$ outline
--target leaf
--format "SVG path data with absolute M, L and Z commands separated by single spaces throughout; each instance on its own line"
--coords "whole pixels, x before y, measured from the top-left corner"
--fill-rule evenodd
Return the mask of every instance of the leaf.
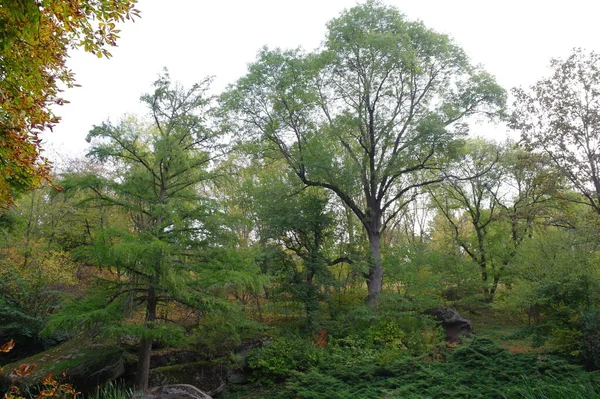
M 31 363 L 29 364 L 21 364 L 18 368 L 14 370 L 12 374 L 18 377 L 25 377 L 31 374 L 35 368 L 36 366 L 35 364 Z
M 4 352 L 5 353 L 9 352 L 13 349 L 15 344 L 14 342 L 15 341 L 11 339 L 11 340 L 1 346 L 0 347 L 0 352 Z

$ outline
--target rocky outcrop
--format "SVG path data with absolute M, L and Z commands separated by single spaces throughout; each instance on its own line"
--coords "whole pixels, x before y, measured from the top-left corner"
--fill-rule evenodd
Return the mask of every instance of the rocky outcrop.
M 210 394 L 215 395 L 224 390 L 225 384 L 222 369 L 206 362 L 189 363 L 155 368 L 150 370 L 150 375 L 149 380 L 150 386 L 170 386 L 190 384 L 201 388 Z
M 192 385 L 186 384 L 176 384 L 172 385 L 160 386 L 152 389 L 142 396 L 145 399 L 212 399 L 211 396 Z
M 46 351 L 16 362 L 4 366 L 4 371 L 8 378 L 14 379 L 19 386 L 26 387 L 38 384 L 42 378 L 50 374 L 57 376 L 66 371 L 68 381 L 72 383 L 81 391 L 87 391 L 102 383 L 118 378 L 123 375 L 125 368 L 123 357 L 123 351 L 116 345 L 90 343 L 82 339 L 73 339 Z M 36 364 L 31 374 L 25 377 L 18 377 L 10 372 L 18 367 L 22 364 Z
M 471 335 L 473 332 L 471 321 L 459 314 L 457 310 L 453 308 L 436 308 L 428 311 L 429 314 L 435 317 L 442 327 L 444 328 L 446 336 L 446 340 L 450 342 L 458 342 L 463 337 Z

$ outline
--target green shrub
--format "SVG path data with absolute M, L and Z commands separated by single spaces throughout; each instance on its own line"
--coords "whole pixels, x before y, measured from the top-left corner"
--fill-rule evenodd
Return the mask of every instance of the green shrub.
M 592 381 L 573 378 L 563 380 L 556 378 L 546 379 L 543 385 L 534 379 L 523 375 L 521 384 L 510 389 L 504 394 L 503 398 L 508 399 L 563 399 L 567 398 L 572 399 L 600 399 L 600 394 L 598 384 Z
M 419 355 L 427 352 L 442 341 L 443 337 L 442 330 L 433 318 L 429 316 L 408 313 L 395 317 L 386 317 L 382 318 L 371 326 L 368 331 L 368 334 L 375 344 L 379 344 L 387 349 L 397 349 L 401 351 L 406 351 L 413 355 Z
M 557 357 L 534 354 L 512 354 L 490 339 L 479 337 L 467 341 L 452 350 L 448 350 L 437 357 L 432 354 L 416 357 L 402 355 L 381 363 L 380 358 L 388 350 L 336 345 L 328 348 L 318 364 L 308 370 L 294 373 L 283 388 L 279 387 L 277 397 L 290 399 L 319 398 L 420 398 L 467 398 L 480 399 L 525 398 L 560 397 L 564 398 L 583 397 L 596 398 L 600 391 L 596 374 L 587 373 Z M 569 384 L 574 386 L 575 396 L 564 395 Z
M 313 343 L 303 338 L 296 336 L 277 337 L 266 347 L 252 350 L 249 354 L 248 359 L 248 366 L 253 372 L 253 379 L 261 384 L 272 385 L 288 378 L 295 372 L 300 372 L 305 371 L 317 364 L 322 351 L 320 348 L 316 348 Z
M 586 312 L 581 315 L 580 320 L 580 329 L 582 332 L 582 336 L 580 342 L 580 358 L 585 368 L 589 370 L 600 370 L 600 314 L 597 312 Z
M 222 311 L 214 310 L 204 314 L 198 327 L 193 330 L 193 334 L 190 341 L 196 346 L 198 355 L 200 359 L 223 365 L 230 366 L 239 362 L 235 355 L 236 350 L 238 350 L 245 339 L 250 339 L 259 336 L 265 326 L 247 319 L 243 313 L 235 306 L 231 307 Z

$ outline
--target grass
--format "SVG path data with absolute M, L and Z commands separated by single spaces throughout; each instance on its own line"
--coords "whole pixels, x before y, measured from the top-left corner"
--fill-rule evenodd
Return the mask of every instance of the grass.
M 499 343 L 504 348 L 513 353 L 543 352 L 543 348 L 537 348 L 533 346 L 531 334 L 524 336 L 522 332 L 526 325 L 521 318 L 502 310 L 486 308 L 475 314 L 467 315 L 473 325 L 474 330 L 478 336 L 487 337 Z
M 85 396 L 86 399 L 130 399 L 133 397 L 134 391 L 132 388 L 126 386 L 122 383 L 110 381 L 99 387 L 93 392 Z

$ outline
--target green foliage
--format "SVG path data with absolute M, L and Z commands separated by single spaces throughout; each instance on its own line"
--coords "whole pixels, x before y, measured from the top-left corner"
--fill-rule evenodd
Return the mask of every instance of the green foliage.
M 15 207 L 7 211 L 2 217 L 5 223 L 0 223 L 0 317 L 3 321 L 0 325 L 0 340 L 16 339 L 18 348 L 11 355 L 23 355 L 28 353 L 29 348 L 39 350 L 54 340 L 38 336 L 48 318 L 61 305 L 64 292 L 71 292 L 77 289 L 76 264 L 70 258 L 70 253 L 61 246 L 56 238 L 60 229 L 65 227 L 69 218 L 64 213 L 64 203 L 55 203 L 51 195 L 51 187 L 41 187 L 19 198 Z
M 313 343 L 299 336 L 289 335 L 275 338 L 265 347 L 251 351 L 248 357 L 248 366 L 253 372 L 253 379 L 263 384 L 271 385 L 289 378 L 292 373 L 306 371 L 316 364 L 322 350 L 315 347 Z
M 122 383 L 110 381 L 98 387 L 91 393 L 85 396 L 88 399 L 131 399 L 134 394 L 134 390 Z
M 322 47 L 313 53 L 306 54 L 299 50 L 288 51 L 263 49 L 248 71 L 223 97 L 226 108 L 239 124 L 238 130 L 246 137 L 259 138 L 269 144 L 268 155 L 276 154 L 306 186 L 328 188 L 358 218 L 369 240 L 371 251 L 367 274 L 370 303 L 381 293 L 383 272 L 380 253 L 380 237 L 403 206 L 410 202 L 409 192 L 442 180 L 440 171 L 456 154 L 457 138 L 467 132 L 464 117 L 480 112 L 492 117 L 505 104 L 505 93 L 489 74 L 470 64 L 464 52 L 446 36 L 426 28 L 422 23 L 409 21 L 396 9 L 375 1 L 369 1 L 345 11 L 327 24 L 327 35 Z
M 317 369 L 331 370 L 335 377 L 345 381 L 355 378 L 357 372 L 367 374 L 382 365 L 388 364 L 399 358 L 409 358 L 433 351 L 439 346 L 443 338 L 442 331 L 432 318 L 402 308 L 399 304 L 403 299 L 397 296 L 391 297 L 381 296 L 377 310 L 365 304 L 352 307 L 340 319 L 323 322 L 324 331 L 327 335 L 325 348 L 317 347 L 312 341 L 293 335 L 286 335 L 272 339 L 272 343 L 264 348 L 254 350 L 249 359 L 249 366 L 253 370 L 255 379 L 261 383 L 272 384 L 291 378 L 299 372 L 306 372 L 310 376 L 310 370 Z
M 129 116 L 114 124 L 107 122 L 93 128 L 86 139 L 92 143 L 88 156 L 98 165 L 110 165 L 99 173 L 89 170 L 69 172 L 62 177 L 69 191 L 81 193 L 84 206 L 118 210 L 121 223 L 112 223 L 94 231 L 91 244 L 78 251 L 79 259 L 98 268 L 90 287 L 88 296 L 71 304 L 53 322 L 52 328 L 69 328 L 113 336 L 129 335 L 140 339 L 140 358 L 136 381 L 140 389 L 147 389 L 148 361 L 153 341 L 175 345 L 184 343 L 184 328 L 180 326 L 182 309 L 193 309 L 205 312 L 226 302 L 222 294 L 229 282 L 238 286 L 256 288 L 255 272 L 243 269 L 250 264 L 246 257 L 233 255 L 230 246 L 236 241 L 224 222 L 217 201 L 212 198 L 207 183 L 216 174 L 210 167 L 221 151 L 218 132 L 211 129 L 209 120 L 213 114 L 213 98 L 208 94 L 210 78 L 186 89 L 172 82 L 165 71 L 154 84 L 154 92 L 140 97 L 150 110 L 151 118 L 144 120 Z
M 481 281 L 478 277 L 479 269 L 477 265 L 464 257 L 457 254 L 450 247 L 450 243 L 426 241 L 410 243 L 386 248 L 384 262 L 387 272 L 387 282 L 395 285 L 398 293 L 404 296 L 411 308 L 415 310 L 425 310 L 435 307 L 443 306 L 444 302 L 448 301 L 458 306 L 471 299 L 479 292 L 481 285 Z
M 600 398 L 600 392 L 598 388 L 598 383 L 590 380 L 584 380 L 576 378 L 569 378 L 565 380 L 561 378 L 549 378 L 541 385 L 531 377 L 523 376 L 522 381 L 522 385 L 520 385 L 508 390 L 504 397 L 506 399 L 511 399 L 515 398 L 524 399 L 562 399 L 566 398 L 573 399 L 596 399 Z
M 443 337 L 435 321 L 426 317 L 407 314 L 397 318 L 387 318 L 379 321 L 369 328 L 368 335 L 376 345 L 381 345 L 396 352 L 406 351 L 413 355 L 424 353 L 432 349 L 432 347 L 440 343 Z
M 396 357 L 385 362 L 378 362 L 371 351 L 346 353 L 346 357 L 335 356 L 329 353 L 323 357 L 319 366 L 305 372 L 295 374 L 280 392 L 277 398 L 349 398 L 353 397 L 370 398 L 485 398 L 544 397 L 540 396 L 520 396 L 534 391 L 536 395 L 555 394 L 568 383 L 574 385 L 574 394 L 583 397 L 598 397 L 600 389 L 597 378 L 556 358 L 522 354 L 511 354 L 488 339 L 477 338 L 466 342 L 452 351 L 433 352 L 430 356 L 418 358 L 410 357 Z M 335 361 L 344 358 L 343 362 Z
M 333 212 L 329 210 L 329 199 L 326 191 L 316 188 L 303 189 L 294 176 L 275 177 L 263 175 L 254 193 L 255 206 L 261 243 L 264 247 L 260 257 L 262 269 L 277 278 L 277 284 L 273 286 L 272 292 L 281 295 L 283 300 L 293 300 L 299 302 L 305 309 L 307 330 L 316 330 L 320 311 L 320 304 L 326 297 L 326 287 L 336 284 L 328 267 L 334 260 L 328 259 L 327 252 L 333 245 L 332 241 L 334 224 Z
M 0 341 L 4 342 L 11 338 L 21 342 L 25 339 L 35 340 L 43 327 L 46 319 L 52 308 L 56 306 L 58 302 L 56 293 L 50 291 L 46 291 L 43 286 L 36 285 L 32 285 L 18 276 L 8 276 L 4 273 L 0 273 L 0 317 L 4 321 L 0 327 Z M 48 307 L 45 310 L 38 305 L 44 302 Z
M 589 370 L 600 370 L 600 313 L 597 311 L 591 312 L 583 313 L 579 319 L 579 329 L 582 335 L 580 343 L 580 357 L 584 366 Z
M 592 316 L 598 307 L 598 290 L 600 286 L 600 276 L 598 272 L 598 244 L 585 228 L 568 230 L 552 230 L 526 241 L 517 257 L 518 269 L 512 271 L 514 276 L 511 288 L 499 295 L 497 306 L 521 312 L 528 317 L 535 344 L 542 345 L 546 343 L 557 352 L 573 357 L 585 356 L 584 362 L 590 367 L 598 361 L 589 356 L 595 356 L 593 338 L 595 329 Z M 582 350 L 582 346 L 591 345 L 591 351 Z
M 107 295 L 111 295 L 112 292 L 96 288 L 96 290 L 90 292 L 83 298 L 71 298 L 58 313 L 54 315 L 48 322 L 44 331 L 45 335 L 63 331 L 69 331 L 73 332 L 82 330 L 92 332 L 93 335 L 122 323 L 124 319 L 131 312 L 128 308 L 128 299 L 124 296 L 119 296 L 107 303 Z
M 528 90 L 517 88 L 512 91 L 516 99 L 511 121 L 512 127 L 521 131 L 523 142 L 528 149 L 541 151 L 546 155 L 580 195 L 574 198 L 575 202 L 588 204 L 596 214 L 600 214 L 600 185 L 593 183 L 599 181 L 600 164 L 597 155 L 600 143 L 599 138 L 600 116 L 599 98 L 600 54 L 592 51 L 588 52 L 576 47 L 566 59 L 551 59 L 552 75 L 540 80 Z
M 234 354 L 245 340 L 253 339 L 261 333 L 264 329 L 263 325 L 247 319 L 245 315 L 236 307 L 232 305 L 224 309 L 205 312 L 202 316 L 199 326 L 193 330 L 189 340 L 195 347 L 200 359 L 209 361 L 220 366 L 230 366 L 239 365 L 239 360 Z

